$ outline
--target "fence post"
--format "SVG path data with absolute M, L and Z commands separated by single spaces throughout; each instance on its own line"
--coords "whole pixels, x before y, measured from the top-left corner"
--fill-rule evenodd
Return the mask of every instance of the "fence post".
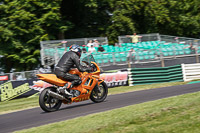
M 87 45 L 88 39 L 86 38 L 84 38 L 85 45 Z
M 165 67 L 164 59 L 161 57 L 161 66 L 164 67 Z
M 131 70 L 133 69 L 129 68 L 128 69 L 128 85 L 130 86 L 134 86 L 131 75 L 132 75 Z
M 166 67 L 165 66 L 163 55 L 162 48 L 162 43 L 160 49 L 160 53 L 161 65 L 162 67 Z
M 197 63 L 199 63 L 199 56 L 197 52 L 197 50 L 195 50 L 196 62 Z
M 131 68 L 130 57 L 128 60 L 128 68 Z
M 186 81 L 186 77 L 185 68 L 185 64 L 181 64 L 182 71 L 184 83 Z
M 25 79 L 26 78 L 25 74 L 25 72 L 22 72 L 22 78 Z M 28 79 L 26 79 L 26 80 L 27 80 Z
M 113 61 L 113 65 L 117 64 L 116 63 L 115 54 L 115 52 L 112 52 L 113 57 L 112 55 Z
M 159 33 L 157 33 L 157 38 L 160 42 L 161 40 Z

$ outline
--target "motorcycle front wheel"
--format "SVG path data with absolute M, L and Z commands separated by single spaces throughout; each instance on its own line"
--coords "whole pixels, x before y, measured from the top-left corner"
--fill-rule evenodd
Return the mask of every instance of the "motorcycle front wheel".
M 102 84 L 101 82 L 99 86 L 96 85 L 94 89 L 93 89 L 91 93 L 90 98 L 93 102 L 98 103 L 104 101 L 106 99 L 108 92 L 108 88 L 105 82 L 102 82 Z
M 46 112 L 51 112 L 55 111 L 59 109 L 62 103 L 62 101 L 58 99 L 51 96 L 50 97 L 48 91 L 51 91 L 56 92 L 56 89 L 52 87 L 47 87 L 49 88 L 45 88 L 40 94 L 39 99 L 39 104 L 43 111 L 44 110 Z

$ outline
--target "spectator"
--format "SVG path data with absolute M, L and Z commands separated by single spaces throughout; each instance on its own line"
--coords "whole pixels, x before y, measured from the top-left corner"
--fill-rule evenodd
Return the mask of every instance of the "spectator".
M 84 44 L 82 50 L 83 53 L 87 53 L 87 51 Z
M 91 45 L 93 45 L 92 40 L 89 40 L 89 44 L 88 42 L 87 47 L 89 47 L 90 49 Z
M 104 52 L 105 51 L 103 47 L 102 46 L 101 44 L 98 48 L 98 52 Z
M 130 35 L 126 35 L 126 37 L 130 37 L 132 39 L 132 43 L 138 43 L 139 40 L 137 40 L 143 36 L 139 36 L 135 34 L 137 33 L 133 33 L 133 35 L 131 37 Z
M 127 57 L 129 68 L 131 67 L 131 63 L 135 62 L 135 51 L 132 47 L 127 56 Z
M 92 44 L 91 47 L 89 47 L 88 51 L 90 54 L 94 52 L 96 52 L 96 50 Z
M 99 47 L 100 43 L 96 40 L 98 39 L 94 39 L 93 45 L 95 46 L 93 47 Z
M 194 46 L 193 45 L 192 41 L 189 46 L 182 48 L 184 49 L 189 48 L 191 50 L 191 54 L 195 54 L 197 52 L 197 48 Z

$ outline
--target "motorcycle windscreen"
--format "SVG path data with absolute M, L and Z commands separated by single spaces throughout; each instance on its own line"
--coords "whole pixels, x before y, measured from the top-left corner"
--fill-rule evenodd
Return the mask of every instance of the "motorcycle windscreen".
M 91 65 L 91 61 L 94 62 L 96 62 L 92 54 L 85 54 L 87 55 L 82 55 L 81 62 L 83 62 L 90 66 Z

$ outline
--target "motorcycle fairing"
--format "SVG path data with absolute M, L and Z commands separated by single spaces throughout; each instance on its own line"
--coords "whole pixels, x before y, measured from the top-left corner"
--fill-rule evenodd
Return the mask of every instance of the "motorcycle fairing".
M 98 82 L 98 78 L 95 76 L 96 77 L 92 76 L 93 75 L 89 73 L 89 75 L 88 73 L 84 79 L 83 78 L 82 84 L 76 87 L 75 87 L 71 89 L 78 90 L 82 93 L 77 97 L 72 98 L 73 103 L 74 102 L 78 102 L 82 101 L 87 100 L 90 98 L 90 95 L 93 89 L 97 83 Z M 88 84 L 84 84 L 86 83 L 89 78 L 89 82 Z M 83 91 L 86 90 L 88 91 Z
M 53 84 L 57 86 L 63 86 L 68 82 L 59 78 L 56 78 L 58 77 L 54 74 L 37 74 L 37 75 L 39 78 L 40 79 L 47 82 L 51 84 Z
M 94 62 L 90 62 L 93 63 L 97 68 L 97 70 L 96 71 L 92 73 L 84 72 L 82 73 L 77 70 L 79 69 L 71 69 L 69 73 L 73 74 L 77 74 L 82 80 L 82 81 L 81 85 L 77 86 L 75 86 L 72 88 L 71 89 L 80 91 L 81 92 L 79 96 L 71 98 L 71 102 L 78 102 L 82 101 L 87 100 L 90 98 L 90 95 L 92 91 L 96 84 L 100 85 L 99 84 L 104 81 L 102 79 L 101 81 L 99 74 L 100 76 L 100 69 L 96 63 Z M 38 78 L 51 84 L 58 86 L 64 86 L 68 81 L 63 80 L 59 78 L 54 74 L 37 74 Z M 67 104 L 69 102 L 63 101 L 63 103 Z M 87 84 L 88 79 L 89 81 Z

